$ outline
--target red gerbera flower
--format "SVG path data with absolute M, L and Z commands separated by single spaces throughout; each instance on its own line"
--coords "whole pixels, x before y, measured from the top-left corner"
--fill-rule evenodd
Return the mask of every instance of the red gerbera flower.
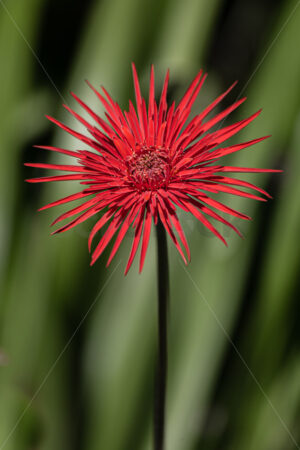
M 242 98 L 209 120 L 204 121 L 208 115 L 234 87 L 235 83 L 186 125 L 193 104 L 207 76 L 200 70 L 176 108 L 174 101 L 168 110 L 166 101 L 169 76 L 167 71 L 159 104 L 155 102 L 154 69 L 152 65 L 151 71 L 148 109 L 141 95 L 137 72 L 132 64 L 137 110 L 129 100 L 129 111 L 122 112 L 119 106 L 103 87 L 102 94 L 88 83 L 105 108 L 107 123 L 72 92 L 73 96 L 99 126 L 92 125 L 67 106 L 64 107 L 86 127 L 91 137 L 76 132 L 52 117 L 47 118 L 95 151 L 80 150 L 74 151 L 48 146 L 36 147 L 62 153 L 77 159 L 78 165 L 67 165 L 27 163 L 27 166 L 73 172 L 68 175 L 51 176 L 26 180 L 35 183 L 39 182 L 77 180 L 86 187 L 79 192 L 44 206 L 41 210 L 80 199 L 85 199 L 82 204 L 59 216 L 53 224 L 72 217 L 70 222 L 56 230 L 53 234 L 68 230 L 94 215 L 103 212 L 90 233 L 88 244 L 90 249 L 95 235 L 109 222 L 108 227 L 93 252 L 91 265 L 97 260 L 113 237 L 118 232 L 107 263 L 111 262 L 130 226 L 135 229 L 132 247 L 125 273 L 129 270 L 141 241 L 140 272 L 143 267 L 150 235 L 152 221 L 161 221 L 185 262 L 190 258 L 190 252 L 186 238 L 176 213 L 177 207 L 193 215 L 226 244 L 225 240 L 208 219 L 213 218 L 229 227 L 241 235 L 235 226 L 218 213 L 222 212 L 246 220 L 251 218 L 210 197 L 210 193 L 224 192 L 258 200 L 266 200 L 236 187 L 251 188 L 268 197 L 268 193 L 250 183 L 223 175 L 228 172 L 275 172 L 275 170 L 224 166 L 218 162 L 221 157 L 248 147 L 263 140 L 266 136 L 236 145 L 217 147 L 246 126 L 259 115 L 260 110 L 248 118 L 212 132 L 210 130 L 244 102 L 246 98 Z

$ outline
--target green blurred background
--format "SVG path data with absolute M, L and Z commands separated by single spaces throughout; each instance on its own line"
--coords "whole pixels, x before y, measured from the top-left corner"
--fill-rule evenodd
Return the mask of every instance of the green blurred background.
M 288 0 L 85 0 L 0 0 L 0 79 L 1 231 L 0 273 L 1 285 L 0 316 L 0 450 L 151 450 L 153 378 L 156 341 L 155 236 L 152 236 L 143 274 L 139 276 L 136 262 L 125 279 L 123 273 L 132 237 L 130 232 L 111 268 L 104 268 L 110 248 L 93 268 L 89 267 L 87 237 L 93 223 L 86 223 L 62 235 L 51 237 L 49 225 L 63 208 L 37 213 L 36 208 L 76 190 L 75 184 L 27 185 L 23 179 L 38 175 L 38 171 L 23 167 L 23 162 L 53 160 L 63 164 L 64 157 L 32 148 L 33 144 L 55 144 L 76 149 L 76 141 L 49 124 L 43 115 L 52 114 L 81 130 L 63 111 L 62 102 L 75 106 L 68 90 L 80 95 L 102 115 L 102 108 L 83 81 L 86 77 L 96 86 L 103 84 L 124 108 L 133 94 L 129 62 L 135 61 L 146 93 L 151 62 L 155 63 L 158 93 L 167 66 L 171 69 L 170 98 L 178 99 L 201 66 L 210 74 L 193 112 L 204 107 L 236 79 L 241 80 L 225 105 L 246 94 L 249 101 L 227 121 L 238 120 L 262 107 L 264 113 L 246 130 L 238 135 L 238 142 L 272 133 L 272 138 L 231 158 L 230 164 L 285 169 L 282 175 L 249 175 L 244 178 L 265 187 L 276 198 L 266 204 L 226 197 L 227 204 L 236 206 L 255 219 L 249 224 L 234 222 L 246 235 L 245 241 L 226 231 L 229 247 L 225 248 L 191 217 L 181 217 L 192 251 L 192 261 L 186 270 L 170 245 L 171 273 L 170 356 L 167 429 L 168 439 L 167 450 L 287 450 L 299 448 L 300 437 L 299 268 L 300 176 L 300 2 Z

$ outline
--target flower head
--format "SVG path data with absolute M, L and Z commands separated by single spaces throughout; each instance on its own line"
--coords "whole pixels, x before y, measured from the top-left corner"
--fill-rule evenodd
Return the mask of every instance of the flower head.
M 240 188 L 250 188 L 270 198 L 268 193 L 248 182 L 226 176 L 228 172 L 236 173 L 253 172 L 273 172 L 275 170 L 224 166 L 219 161 L 221 157 L 248 147 L 263 140 L 266 136 L 239 144 L 219 147 L 224 142 L 246 126 L 259 115 L 260 111 L 245 119 L 228 126 L 222 126 L 223 120 L 244 101 L 244 97 L 210 119 L 206 119 L 209 114 L 234 87 L 235 83 L 204 110 L 187 123 L 192 107 L 207 76 L 200 71 L 177 106 L 173 102 L 169 108 L 167 104 L 168 72 L 165 79 L 159 103 L 155 102 L 154 71 L 153 65 L 151 69 L 148 108 L 142 95 L 136 70 L 133 64 L 133 75 L 136 99 L 136 109 L 129 101 L 129 111 L 123 111 L 103 87 L 101 93 L 88 83 L 106 110 L 106 122 L 73 93 L 74 98 L 91 117 L 96 124 L 91 124 L 66 105 L 66 109 L 85 126 L 90 135 L 89 137 L 71 129 L 51 116 L 47 118 L 92 149 L 74 151 L 48 146 L 37 147 L 62 153 L 77 159 L 77 165 L 65 165 L 27 163 L 28 166 L 62 171 L 70 174 L 29 179 L 28 182 L 40 182 L 78 180 L 83 187 L 81 191 L 44 206 L 41 210 L 81 199 L 83 203 L 61 215 L 55 220 L 54 224 L 67 219 L 72 219 L 53 233 L 66 231 L 95 215 L 100 216 L 89 236 L 89 250 L 96 234 L 106 225 L 106 230 L 93 251 L 91 264 L 95 263 L 112 239 L 117 234 L 107 264 L 111 262 L 129 228 L 133 226 L 134 236 L 131 251 L 125 272 L 129 270 L 141 241 L 140 271 L 142 270 L 150 236 L 152 221 L 156 224 L 161 221 L 185 262 L 191 258 L 187 241 L 176 212 L 178 208 L 193 215 L 222 241 L 226 244 L 225 239 L 211 222 L 211 218 L 226 225 L 241 235 L 238 229 L 220 214 L 220 212 L 242 219 L 251 219 L 247 215 L 232 209 L 209 195 L 222 192 L 259 200 L 266 198 L 245 191 Z M 217 130 L 210 131 L 218 122 L 222 124 Z

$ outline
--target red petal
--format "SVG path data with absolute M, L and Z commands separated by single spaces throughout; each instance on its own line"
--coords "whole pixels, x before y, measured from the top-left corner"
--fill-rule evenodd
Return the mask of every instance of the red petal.
M 194 91 L 185 109 L 181 111 L 181 112 L 178 119 L 178 123 L 176 128 L 170 137 L 170 146 L 173 146 L 175 141 L 180 133 L 189 115 L 190 115 L 191 109 L 202 87 L 207 76 L 207 74 L 204 74 L 204 75 L 194 90 Z
M 135 137 L 131 130 L 126 126 L 122 126 L 121 129 L 122 132 L 130 146 L 133 151 L 135 149 L 136 141 Z
M 169 135 L 172 128 L 172 122 L 173 124 L 175 106 L 175 102 L 174 100 L 167 114 L 166 122 L 167 122 L 165 133 L 165 142 L 169 141 L 168 140 Z
M 167 101 L 166 103 L 167 92 L 169 80 L 169 70 L 168 68 L 166 75 L 163 87 L 159 105 L 158 114 L 158 127 L 159 129 L 161 125 L 165 118 L 165 116 L 167 109 Z
M 138 119 L 135 109 L 131 101 L 129 101 L 129 114 L 131 118 L 138 140 L 142 141 L 142 132 Z
M 226 241 L 223 237 L 202 213 L 195 208 L 190 201 L 184 202 L 186 201 L 183 201 L 185 205 L 196 218 L 200 221 L 214 234 L 227 246 L 227 242 Z
M 190 147 L 186 149 L 187 155 L 191 157 L 206 150 L 208 148 L 212 148 L 220 144 L 228 139 L 237 133 L 244 128 L 258 116 L 261 112 L 261 109 L 248 118 L 228 126 L 209 134 L 201 139 Z M 203 159 L 207 158 L 209 161 L 210 153 L 205 153 Z M 184 142 L 184 146 L 188 144 L 187 142 Z
M 53 176 L 36 178 L 30 179 L 26 179 L 25 181 L 32 183 L 46 182 L 59 181 L 79 180 L 83 180 L 87 178 L 88 178 L 88 174 L 89 176 L 93 175 L 87 173 L 85 174 L 75 174 L 65 175 Z
M 129 213 L 122 225 L 113 247 L 110 255 L 106 265 L 107 266 L 110 264 L 118 249 L 129 228 L 130 225 L 134 219 L 136 214 L 140 207 L 140 205 L 136 205 Z
M 245 173 L 279 173 L 283 172 L 283 170 L 273 169 L 252 168 L 246 167 L 235 167 L 225 166 L 219 169 L 218 172 L 226 172 Z
M 77 152 L 71 151 L 69 150 L 56 147 L 50 146 L 34 145 L 33 147 L 41 149 L 43 149 L 58 152 L 64 154 L 77 158 L 80 156 Z
M 98 148 L 98 144 L 96 142 L 82 134 L 73 130 L 59 121 L 55 119 L 50 116 L 46 115 L 47 118 L 52 122 L 76 138 L 89 145 L 95 148 Z
M 237 217 L 243 219 L 247 220 L 251 220 L 251 217 L 250 217 L 231 208 L 219 202 L 218 201 L 206 196 L 198 196 L 199 200 L 223 212 Z
M 207 77 L 207 74 L 205 73 L 202 78 L 199 82 L 192 95 L 189 101 L 187 106 L 189 110 L 190 110 L 196 99 Z
M 221 102 L 236 85 L 237 83 L 237 81 L 236 81 L 223 93 L 212 102 L 209 106 L 205 108 L 203 112 L 197 116 L 197 123 L 201 122 L 217 105 Z
M 233 104 L 227 108 L 210 120 L 202 125 L 201 129 L 205 132 L 207 131 L 223 119 L 227 117 L 230 113 L 239 107 L 246 100 L 246 96 Z
M 58 200 L 50 203 L 38 209 L 40 211 L 56 206 L 73 201 L 80 199 L 84 197 L 92 195 L 92 193 L 78 192 L 80 193 L 73 194 Z
M 214 151 L 211 155 L 214 158 L 220 158 L 229 154 L 236 152 L 253 145 L 262 141 L 270 137 L 270 135 L 255 139 L 242 143 L 238 144 L 225 148 L 221 148 Z
M 164 141 L 164 137 L 166 128 L 167 122 L 163 122 L 161 126 L 160 127 L 157 137 L 157 146 L 161 146 L 162 145 Z
M 199 82 L 203 72 L 202 69 L 201 69 L 197 75 L 191 83 L 186 92 L 182 98 L 176 110 L 177 111 L 183 111 L 191 99 L 194 91 Z
M 265 202 L 267 200 L 266 199 L 255 195 L 250 193 L 245 192 L 239 189 L 234 188 L 229 186 L 226 186 L 216 183 L 212 185 L 214 190 L 231 194 L 243 197 Z M 209 191 L 209 184 L 206 184 L 204 188 L 202 189 Z
M 190 262 L 191 256 L 190 251 L 185 235 L 180 223 L 180 222 L 175 212 L 173 212 L 170 216 L 176 230 L 185 248 L 187 253 L 188 259 Z
M 56 164 L 36 163 L 24 163 L 25 166 L 32 167 L 47 169 L 59 170 L 62 171 L 79 172 L 88 173 L 87 169 L 83 167 L 76 165 L 60 165 Z
M 101 255 L 118 229 L 122 221 L 122 216 L 115 216 L 109 225 L 107 229 L 97 246 L 93 253 L 92 258 L 90 265 L 93 265 L 96 261 Z
M 200 204 L 192 199 L 189 200 L 195 205 L 195 206 L 208 215 L 226 225 L 232 229 L 241 237 L 243 237 L 243 236 L 239 230 L 232 224 L 217 213 L 209 208 L 203 204 Z
M 141 251 L 140 263 L 139 272 L 141 273 L 143 268 L 146 254 L 148 246 L 151 230 L 152 215 L 151 215 L 150 211 L 150 207 L 148 206 L 146 210 L 146 215 L 145 219 L 143 235 Z
M 144 126 L 145 134 L 145 139 L 147 142 L 148 136 L 148 125 L 147 114 L 146 103 L 143 97 L 142 102 L 142 117 Z
M 218 145 L 225 141 L 237 133 L 244 128 L 254 120 L 260 114 L 262 110 L 261 109 L 247 118 L 236 123 L 223 128 L 210 135 L 209 142 L 213 141 L 213 145 Z
M 74 117 L 88 129 L 86 130 L 90 130 L 89 131 L 93 132 L 95 131 L 95 127 L 88 122 L 82 117 L 73 110 L 68 106 L 64 104 L 63 103 L 63 107 Z M 101 134 L 103 134 L 99 131 L 101 130 L 96 130 Z
M 155 96 L 155 84 L 154 71 L 154 67 L 152 64 L 151 69 L 150 80 L 149 95 L 148 114 L 149 132 L 149 136 L 148 141 L 150 146 L 154 145 L 154 138 L 155 128 L 154 124 Z
M 138 77 L 134 63 L 132 63 L 132 68 L 134 84 L 135 94 L 136 98 L 136 102 L 139 120 L 140 127 L 142 134 L 142 138 L 145 139 L 145 132 L 143 119 L 142 104 L 142 99 L 139 81 Z
M 62 214 L 53 221 L 52 226 L 59 222 L 77 214 L 92 207 L 94 207 L 95 204 L 99 203 L 99 196 L 96 196 L 91 199 L 76 207 Z
M 89 218 L 98 212 L 98 208 L 99 207 L 95 206 L 90 209 L 71 221 L 71 222 L 58 229 L 51 233 L 52 235 L 55 234 L 66 231 L 81 223 Z
M 114 214 L 115 210 L 116 209 L 110 209 L 100 218 L 94 226 L 91 232 L 90 233 L 88 241 L 88 246 L 90 252 L 91 250 L 92 241 L 97 232 L 103 227 L 112 216 Z
M 125 271 L 125 275 L 127 274 L 131 266 L 138 248 L 141 236 L 144 217 L 145 205 L 143 205 L 138 216 L 138 218 L 136 226 L 135 233 L 132 246 L 130 255 L 127 264 Z
M 265 195 L 269 198 L 273 198 L 272 197 L 268 192 L 263 189 L 262 189 L 251 183 L 245 181 L 227 177 L 219 176 L 214 176 L 210 178 L 210 181 L 235 185 L 241 186 L 252 189 L 256 190 L 261 193 Z
M 100 93 L 99 91 L 92 86 L 92 84 L 87 81 L 87 83 L 89 86 L 97 96 L 108 113 L 118 125 L 121 125 L 119 120 L 117 112 L 116 113 L 114 103 L 112 107 Z
M 162 197 L 158 197 L 158 202 L 157 204 L 159 216 L 165 228 L 175 245 L 177 249 L 185 263 L 187 265 L 187 261 L 180 245 L 176 237 L 173 232 L 171 224 L 169 219 L 168 212 L 161 198 Z

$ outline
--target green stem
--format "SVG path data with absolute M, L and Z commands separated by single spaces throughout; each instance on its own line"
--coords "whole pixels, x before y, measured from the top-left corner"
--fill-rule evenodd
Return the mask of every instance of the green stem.
M 154 450 L 164 450 L 165 434 L 165 407 L 166 399 L 167 377 L 167 316 L 169 293 L 169 271 L 166 230 L 160 220 L 156 228 L 157 234 L 157 257 L 158 301 L 158 345 L 157 366 L 157 370 L 155 392 L 154 419 Z

